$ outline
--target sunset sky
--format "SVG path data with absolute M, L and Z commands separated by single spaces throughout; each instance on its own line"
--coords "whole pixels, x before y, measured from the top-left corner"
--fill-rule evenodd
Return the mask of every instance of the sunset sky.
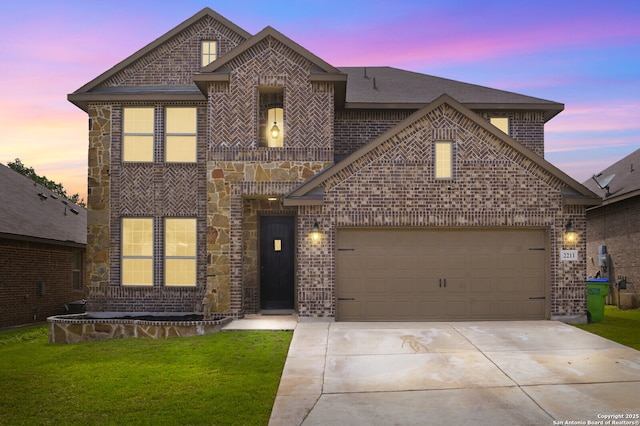
M 223 1 L 180 0 L 164 1 L 112 0 L 108 1 L 24 0 L 0 5 L 0 161 L 3 165 L 18 158 L 41 174 L 64 185 L 68 193 L 80 193 L 86 200 L 87 141 L 87 114 L 67 101 L 66 96 L 207 6 L 254 35 L 268 25 L 274 28 L 334 66 L 391 66 L 565 103 L 565 110 L 546 124 L 545 158 L 580 182 L 582 182 L 640 147 L 640 1 L 540 0 L 530 2 L 459 0 L 325 0 L 321 2 L 229 0 Z

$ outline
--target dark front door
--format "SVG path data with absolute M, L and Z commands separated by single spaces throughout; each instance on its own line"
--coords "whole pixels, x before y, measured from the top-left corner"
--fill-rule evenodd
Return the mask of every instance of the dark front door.
M 289 310 L 294 308 L 294 251 L 295 240 L 294 236 L 295 220 L 294 216 L 260 216 L 260 280 L 261 310 Z

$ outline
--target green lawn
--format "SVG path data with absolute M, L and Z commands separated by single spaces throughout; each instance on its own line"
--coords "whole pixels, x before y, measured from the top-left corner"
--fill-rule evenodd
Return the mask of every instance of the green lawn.
M 603 320 L 599 322 L 575 326 L 582 329 L 638 350 L 640 350 L 640 309 L 626 310 L 621 310 L 615 306 L 605 306 L 605 311 Z
M 46 325 L 0 333 L 0 425 L 242 425 L 267 425 L 293 332 L 262 331 L 258 332 L 244 331 L 225 332 L 204 336 L 164 340 L 124 339 L 65 345 L 48 345 Z

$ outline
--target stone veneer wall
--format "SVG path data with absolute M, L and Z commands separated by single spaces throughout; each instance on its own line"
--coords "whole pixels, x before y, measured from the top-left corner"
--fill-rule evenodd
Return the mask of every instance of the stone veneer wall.
M 179 337 L 186 337 L 211 334 L 219 332 L 224 325 L 232 321 L 231 317 L 218 319 L 195 321 L 181 320 L 162 320 L 118 319 L 106 319 L 84 318 L 84 314 L 79 315 L 68 315 L 48 318 L 49 336 L 49 343 L 60 344 L 78 343 L 92 341 L 127 338 L 164 339 Z
M 89 286 L 87 311 L 149 311 L 186 312 L 199 311 L 205 291 L 206 255 L 206 116 L 204 103 L 156 103 L 131 103 L 126 106 L 156 106 L 156 120 L 155 163 L 122 164 L 120 160 L 121 118 L 122 104 L 91 104 L 88 111 L 90 121 L 89 140 L 88 209 L 87 279 Z M 199 246 L 199 285 L 195 288 L 166 288 L 162 286 L 162 256 L 156 256 L 154 268 L 155 282 L 153 288 L 123 287 L 119 286 L 120 240 L 120 221 L 123 216 L 142 216 L 155 218 L 155 253 L 162 249 L 162 219 L 167 216 L 189 216 L 198 218 Z M 102 87 L 125 86 L 193 86 L 193 75 L 200 71 L 200 44 L 202 40 L 218 40 L 218 55 L 223 55 L 245 41 L 244 37 L 209 16 L 205 16 L 135 61 L 103 83 Z M 163 108 L 170 105 L 198 106 L 198 163 L 194 165 L 168 165 L 163 163 Z
M 330 165 L 331 161 L 263 161 L 259 162 L 229 161 L 209 161 L 207 170 L 208 180 L 207 253 L 207 296 L 210 300 L 212 312 L 248 313 L 257 311 L 259 298 L 257 268 L 257 216 L 260 212 L 281 213 L 286 211 L 281 209 L 279 202 L 268 202 L 264 197 L 281 197 L 307 179 Z M 278 155 L 278 149 L 263 148 L 263 153 Z M 329 149 L 323 156 L 328 159 L 332 153 Z
M 86 282 L 88 286 L 87 310 L 96 310 L 100 307 L 93 304 L 94 295 L 103 293 L 110 284 L 110 261 L 111 233 L 110 226 L 111 216 L 110 212 L 111 182 L 111 126 L 112 120 L 111 113 L 112 109 L 111 105 L 94 104 L 89 106 L 89 138 L 88 161 L 87 233 L 86 266 Z
M 267 37 L 228 63 L 230 82 L 211 83 L 209 87 L 207 181 L 207 296 L 213 312 L 237 313 L 254 312 L 259 308 L 259 294 L 257 270 L 257 255 L 252 238 L 257 238 L 257 216 L 260 212 L 259 201 L 249 201 L 269 197 L 281 197 L 318 172 L 333 163 L 334 88 L 332 84 L 309 82 L 313 64 L 307 59 L 272 37 Z M 259 148 L 259 127 L 258 116 L 260 91 L 268 87 L 282 89 L 284 104 L 284 148 Z M 273 206 L 269 212 L 279 211 L 281 207 Z
M 154 161 L 146 163 L 125 163 L 121 161 L 122 107 L 113 105 L 94 109 L 101 117 L 109 113 L 108 127 L 95 125 L 90 132 L 90 154 L 88 236 L 89 268 L 91 272 L 87 311 L 130 312 L 198 312 L 202 310 L 202 301 L 205 293 L 206 253 L 206 140 L 205 136 L 206 120 L 206 111 L 203 104 L 165 103 L 155 105 L 156 136 L 154 142 Z M 164 217 L 193 217 L 197 218 L 198 238 L 198 260 L 197 283 L 195 287 L 164 287 L 164 262 L 162 254 L 154 256 L 154 285 L 149 287 L 120 286 L 121 222 L 123 217 L 149 217 L 154 219 L 154 253 L 164 253 Z M 175 105 L 198 106 L 198 151 L 196 163 L 164 163 L 164 107 Z M 91 168 L 94 152 L 96 160 L 95 170 Z
M 564 206 L 560 190 L 561 182 L 451 108 L 446 105 L 435 110 L 323 183 L 325 191 L 324 205 L 320 207 L 300 207 L 298 214 L 299 315 L 304 316 L 335 316 L 335 273 L 333 265 L 336 230 L 341 227 L 393 226 L 438 227 L 533 227 L 547 229 L 550 266 L 548 285 L 551 297 L 548 305 L 551 317 L 583 318 L 585 314 L 585 223 L 583 206 Z M 435 180 L 433 176 L 433 140 L 454 140 L 454 180 Z M 563 239 L 565 223 L 570 219 L 582 237 L 575 247 L 565 247 Z M 316 219 L 321 226 L 324 238 L 318 245 L 308 241 L 308 232 Z M 562 248 L 578 248 L 580 259 L 576 262 L 559 262 L 559 255 Z

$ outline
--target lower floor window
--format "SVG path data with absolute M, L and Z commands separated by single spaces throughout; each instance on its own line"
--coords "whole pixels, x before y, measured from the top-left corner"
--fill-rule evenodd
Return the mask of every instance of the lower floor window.
M 170 286 L 196 286 L 196 219 L 190 218 L 165 218 L 165 285 Z
M 121 281 L 122 285 L 134 285 L 153 286 L 153 218 L 122 218 L 122 248 Z
M 155 239 L 161 237 L 154 233 L 154 218 L 122 218 L 122 238 L 121 281 L 122 285 L 149 286 L 154 285 L 154 280 L 167 286 L 196 286 L 197 255 L 197 220 L 193 218 L 164 218 L 164 250 L 155 254 L 153 248 Z M 154 265 L 163 265 L 159 272 L 163 276 L 154 277 Z M 163 257 L 158 259 L 158 255 Z

